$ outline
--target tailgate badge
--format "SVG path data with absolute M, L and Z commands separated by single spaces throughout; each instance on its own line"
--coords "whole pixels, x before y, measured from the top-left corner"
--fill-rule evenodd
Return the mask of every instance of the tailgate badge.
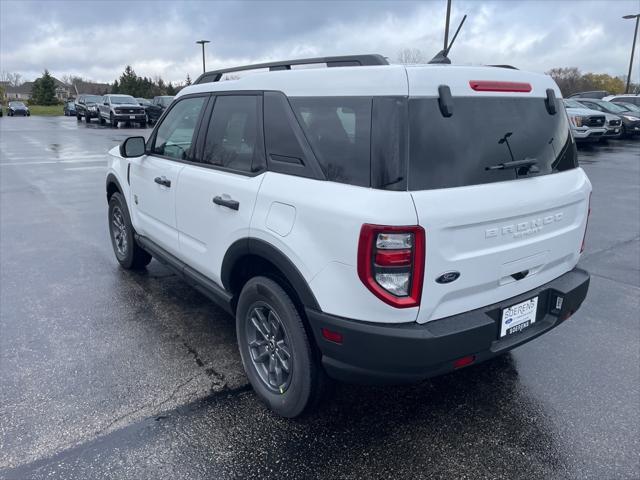
M 456 280 L 460 277 L 460 272 L 454 271 L 449 271 L 451 272 L 446 272 L 441 275 L 437 278 L 436 277 L 436 282 L 442 284 L 450 283 Z

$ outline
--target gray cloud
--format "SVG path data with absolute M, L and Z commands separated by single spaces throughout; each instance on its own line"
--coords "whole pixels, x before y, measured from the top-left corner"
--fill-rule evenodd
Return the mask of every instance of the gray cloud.
M 441 49 L 445 2 L 375 1 L 312 2 L 300 1 L 253 2 L 105 1 L 43 1 L 37 2 L 2 0 L 0 4 L 0 70 L 21 73 L 25 79 L 34 79 L 46 67 L 55 75 L 76 74 L 100 81 L 111 81 L 119 75 L 126 64 L 131 64 L 139 75 L 160 75 L 167 80 L 182 81 L 188 72 L 194 78 L 201 72 L 201 55 L 195 40 L 205 38 L 213 42 L 208 46 L 207 67 L 212 68 L 266 60 L 306 56 L 377 52 L 394 59 L 402 47 L 420 48 L 429 56 Z M 464 13 L 470 15 L 451 54 L 455 63 L 510 63 L 527 70 L 544 71 L 557 66 L 576 66 L 583 70 L 619 75 L 626 73 L 633 31 L 633 22 L 619 18 L 624 14 L 637 13 L 638 4 L 635 0 L 603 1 L 453 1 L 452 23 L 457 24 Z

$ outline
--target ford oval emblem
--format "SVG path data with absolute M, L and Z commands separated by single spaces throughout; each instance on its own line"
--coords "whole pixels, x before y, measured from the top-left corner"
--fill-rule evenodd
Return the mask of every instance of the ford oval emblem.
M 450 283 L 456 280 L 460 277 L 460 272 L 456 271 L 449 271 L 451 272 L 446 272 L 439 276 L 436 280 L 437 283 L 443 284 Z

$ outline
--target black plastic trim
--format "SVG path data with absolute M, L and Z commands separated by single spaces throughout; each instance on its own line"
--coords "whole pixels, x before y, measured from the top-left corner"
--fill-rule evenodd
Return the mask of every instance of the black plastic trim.
M 237 241 L 232 244 L 227 251 L 223 260 L 221 270 L 221 280 L 225 289 L 229 291 L 231 288 L 231 276 L 236 263 L 243 257 L 247 255 L 253 255 L 261 257 L 273 264 L 280 270 L 295 291 L 305 308 L 320 310 L 319 305 L 306 280 L 294 264 L 289 260 L 287 256 L 275 247 L 267 242 L 256 238 L 245 238 Z
M 114 183 L 118 189 L 121 193 L 125 191 L 122 188 L 120 183 L 117 178 L 113 173 L 109 173 L 107 176 L 105 183 L 105 187 L 108 194 L 108 190 L 109 184 Z
M 587 294 L 590 278 L 586 271 L 576 268 L 554 280 L 525 293 L 485 307 L 453 316 L 425 323 L 384 324 L 352 320 L 330 315 L 307 307 L 306 313 L 317 344 L 322 354 L 322 362 L 329 375 L 340 380 L 359 383 L 398 383 L 418 381 L 453 370 L 453 360 L 474 354 L 476 363 L 506 352 L 535 338 L 556 327 L 579 308 Z M 501 309 L 529 299 L 535 296 L 539 296 L 536 322 L 522 332 L 511 336 L 499 338 Z M 326 340 L 321 333 L 322 327 L 343 335 L 342 345 Z M 555 309 L 557 295 L 563 297 L 561 310 Z
M 196 79 L 194 84 L 197 84 L 221 81 L 223 74 L 244 71 L 262 69 L 268 68 L 271 71 L 290 70 L 293 65 L 325 64 L 329 67 L 364 66 L 388 65 L 389 63 L 384 56 L 377 54 L 365 54 L 361 55 L 357 55 L 309 58 L 279 61 L 239 66 L 205 72 Z
M 143 236 L 136 234 L 136 240 L 140 247 L 147 251 L 156 259 L 166 266 L 176 274 L 184 278 L 186 282 L 213 301 L 230 314 L 234 314 L 232 303 L 233 296 L 214 282 L 189 266 L 161 247 L 151 240 Z

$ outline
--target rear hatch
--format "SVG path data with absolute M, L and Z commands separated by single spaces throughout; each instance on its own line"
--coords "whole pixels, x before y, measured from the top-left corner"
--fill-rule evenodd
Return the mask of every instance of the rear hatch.
M 516 70 L 486 67 L 423 66 L 407 68 L 409 83 L 409 186 L 415 205 L 419 224 L 426 230 L 426 266 L 421 305 L 417 321 L 421 323 L 497 303 L 535 288 L 556 278 L 575 267 L 579 257 L 587 220 L 590 184 L 585 174 L 577 165 L 576 152 L 559 90 L 551 78 Z M 446 85 L 452 94 L 444 110 L 442 85 Z M 507 162 L 528 161 L 526 166 L 511 167 Z M 556 105 L 555 112 L 547 105 L 550 100 Z

